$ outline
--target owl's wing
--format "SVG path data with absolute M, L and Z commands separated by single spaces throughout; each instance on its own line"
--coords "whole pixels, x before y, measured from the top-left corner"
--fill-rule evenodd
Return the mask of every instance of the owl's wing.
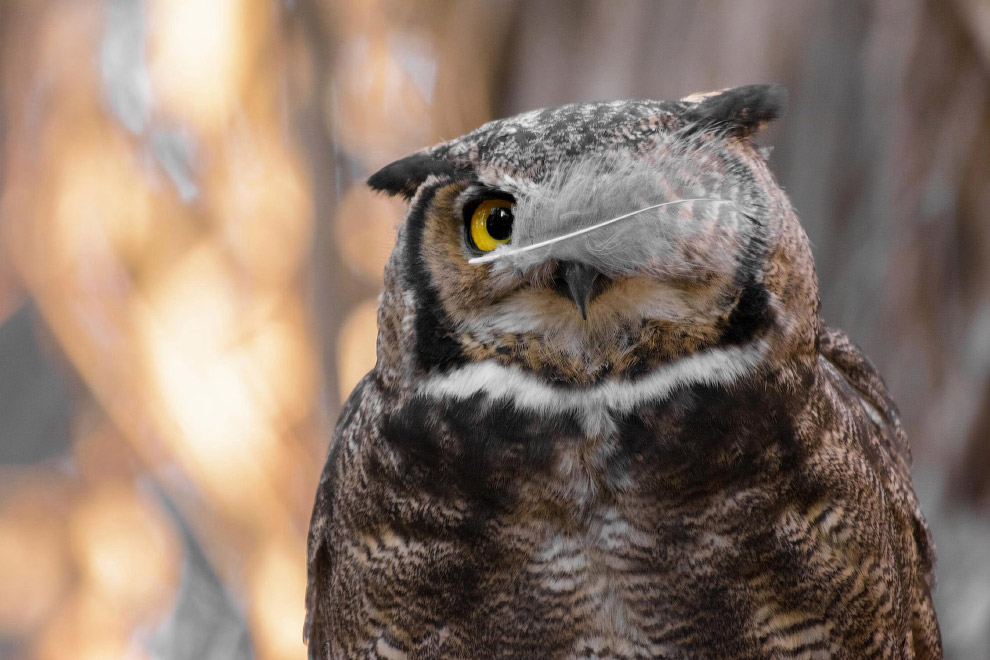
M 826 327 L 820 338 L 820 353 L 841 375 L 848 384 L 854 389 L 869 417 L 882 432 L 882 440 L 887 450 L 900 468 L 909 470 L 911 461 L 910 447 L 900 421 L 899 411 L 888 391 L 885 383 L 872 363 L 844 332 Z
M 905 560 L 905 570 L 915 572 L 910 582 L 912 591 L 912 629 L 915 657 L 919 659 L 941 658 L 941 645 L 931 595 L 934 584 L 935 547 L 912 486 L 910 473 L 911 457 L 908 440 L 901 423 L 899 412 L 878 371 L 857 346 L 841 331 L 826 327 L 820 337 L 819 355 L 852 389 L 876 430 L 870 440 L 876 443 L 873 447 L 865 447 L 867 454 L 881 457 L 890 504 L 896 508 L 896 519 L 903 522 L 900 532 Z
M 318 487 L 309 530 L 307 549 L 307 566 L 308 580 L 306 594 L 306 614 L 303 636 L 309 646 L 311 658 L 321 658 L 322 649 L 328 648 L 327 623 L 330 619 L 329 612 L 324 611 L 329 605 L 327 597 L 334 569 L 332 548 L 328 545 L 329 536 L 335 523 L 335 485 L 341 449 L 345 441 L 345 437 L 354 432 L 355 425 L 360 424 L 359 413 L 371 374 L 368 374 L 353 390 L 344 405 L 332 438 L 327 459 Z

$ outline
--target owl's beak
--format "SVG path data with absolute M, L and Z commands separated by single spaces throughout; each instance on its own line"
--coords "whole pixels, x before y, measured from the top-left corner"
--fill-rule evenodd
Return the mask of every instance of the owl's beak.
M 564 261 L 559 264 L 558 271 L 558 291 L 570 297 L 578 307 L 583 319 L 587 321 L 587 306 L 600 291 L 600 285 L 605 278 L 601 273 L 587 265 L 575 262 Z

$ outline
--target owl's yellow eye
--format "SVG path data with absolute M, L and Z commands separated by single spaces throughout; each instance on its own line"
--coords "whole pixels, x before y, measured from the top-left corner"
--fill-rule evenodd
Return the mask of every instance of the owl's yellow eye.
M 470 236 L 473 243 L 479 250 L 486 252 L 492 251 L 499 245 L 508 243 L 511 237 L 512 227 L 514 216 L 514 204 L 510 201 L 502 199 L 489 199 L 480 203 L 473 212 L 469 225 Z

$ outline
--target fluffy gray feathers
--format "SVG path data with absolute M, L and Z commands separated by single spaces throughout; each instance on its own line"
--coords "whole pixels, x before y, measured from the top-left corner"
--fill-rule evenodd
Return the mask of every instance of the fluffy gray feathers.
M 720 274 L 732 274 L 739 266 L 737 258 L 757 227 L 717 166 L 716 155 L 709 142 L 691 141 L 686 147 L 681 137 L 671 136 L 645 154 L 627 150 L 592 155 L 560 168 L 540 184 L 516 184 L 516 217 L 512 242 L 475 262 L 494 262 L 495 267 L 527 271 L 550 259 L 583 262 L 612 277 L 645 272 L 668 278 L 689 267 L 696 272 L 699 266 Z M 703 251 L 684 249 L 704 244 Z

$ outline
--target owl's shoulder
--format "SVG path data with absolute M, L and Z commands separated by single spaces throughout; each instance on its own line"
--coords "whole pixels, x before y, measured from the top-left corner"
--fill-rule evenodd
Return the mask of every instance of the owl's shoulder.
M 335 555 L 333 544 L 334 531 L 339 525 L 337 518 L 340 495 L 349 491 L 348 484 L 340 482 L 350 478 L 343 467 L 353 459 L 355 446 L 361 443 L 362 436 L 369 435 L 373 424 L 373 408 L 379 405 L 380 392 L 376 384 L 375 373 L 371 372 L 362 379 L 350 394 L 343 406 L 333 434 L 317 490 L 309 531 L 307 547 L 307 567 L 309 576 L 306 597 L 306 617 L 304 627 L 304 639 L 308 640 L 311 649 L 326 649 L 325 630 L 319 622 L 326 621 L 329 614 L 327 608 L 331 606 L 328 596 L 334 571 Z
M 840 330 L 825 328 L 820 337 L 819 348 L 819 362 L 831 386 L 829 390 L 849 423 L 866 418 L 866 424 L 843 424 L 844 428 L 857 428 L 861 431 L 850 434 L 856 442 L 858 451 L 872 466 L 874 475 L 883 486 L 882 499 L 893 514 L 904 543 L 904 548 L 913 558 L 923 584 L 930 588 L 934 581 L 935 548 L 912 485 L 911 474 L 911 454 L 908 438 L 902 424 L 899 411 L 877 369 L 861 350 Z
M 875 436 L 882 446 L 885 461 L 896 464 L 899 472 L 908 470 L 911 462 L 910 446 L 901 421 L 899 410 L 878 370 L 858 346 L 841 330 L 825 327 L 819 336 L 819 364 L 849 413 L 862 411 L 868 419 L 873 431 L 870 436 Z

